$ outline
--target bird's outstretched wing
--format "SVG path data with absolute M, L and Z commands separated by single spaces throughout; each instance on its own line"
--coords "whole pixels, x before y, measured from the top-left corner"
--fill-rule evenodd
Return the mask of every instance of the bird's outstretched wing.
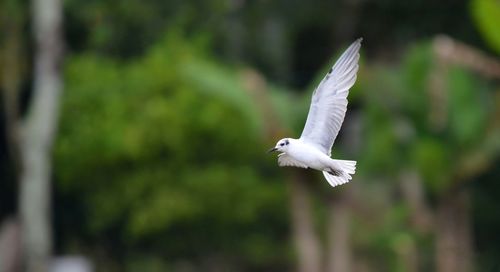
M 361 46 L 362 37 L 350 45 L 337 61 L 313 93 L 310 109 L 304 129 L 300 138 L 304 141 L 315 146 L 327 155 L 331 155 L 331 148 L 343 122 L 348 102 L 347 97 L 349 90 L 353 85 L 356 79 L 356 74 L 358 70 L 359 50 Z
M 279 166 L 289 166 L 303 168 L 308 168 L 308 166 L 296 160 L 289 156 L 284 153 L 282 153 L 278 155 L 278 162 Z

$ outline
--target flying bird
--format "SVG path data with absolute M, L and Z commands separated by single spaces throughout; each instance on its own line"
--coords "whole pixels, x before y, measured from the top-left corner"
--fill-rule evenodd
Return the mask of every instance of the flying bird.
M 354 84 L 356 80 L 358 68 L 359 52 L 361 46 L 362 38 L 359 38 L 347 48 L 317 87 L 313 93 L 310 107 L 306 123 L 303 131 L 299 139 L 285 138 L 278 141 L 275 147 L 269 150 L 269 152 L 277 151 L 281 152 L 278 156 L 278 162 L 279 166 L 290 166 L 304 168 L 310 168 L 322 171 L 325 178 L 332 187 L 347 183 L 351 180 L 356 168 L 356 161 L 331 159 L 331 148 L 344 120 L 348 102 L 347 97 L 350 89 Z

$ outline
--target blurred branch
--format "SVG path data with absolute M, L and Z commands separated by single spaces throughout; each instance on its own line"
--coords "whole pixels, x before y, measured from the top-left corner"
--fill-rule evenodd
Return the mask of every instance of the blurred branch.
M 436 218 L 436 271 L 443 272 L 465 272 L 472 271 L 472 234 L 470 216 L 470 199 L 469 192 L 462 190 L 451 190 L 439 200 Z
M 357 197 L 360 189 L 358 185 L 363 183 L 359 174 L 355 181 L 344 187 L 329 191 L 327 194 L 328 213 L 327 230 L 327 252 L 325 253 L 326 271 L 334 272 L 341 271 L 349 272 L 350 271 L 355 271 L 352 253 L 353 255 L 352 230 L 351 226 L 353 210 L 355 209 L 355 205 L 365 204 L 363 199 Z M 351 110 L 349 115 L 343 125 L 342 129 L 343 133 L 341 139 L 341 145 L 348 147 L 344 151 L 346 156 L 354 156 L 360 149 L 363 141 L 362 136 L 363 122 L 360 114 L 355 110 Z
M 291 169 L 291 174 L 288 179 L 287 184 L 290 190 L 290 208 L 292 219 L 292 224 L 293 234 L 298 254 L 298 272 L 317 272 L 321 271 L 321 266 L 320 245 L 314 229 L 312 210 L 309 197 L 310 195 L 307 178 L 304 175 L 303 169 Z M 267 87 L 266 82 L 262 76 L 255 71 L 247 69 L 242 72 L 242 78 L 245 90 L 249 92 L 263 119 L 266 137 L 269 141 L 273 141 L 279 135 L 283 135 L 290 131 L 278 119 L 270 102 L 271 100 L 267 92 Z
M 277 137 L 281 137 L 290 132 L 288 128 L 285 128 L 283 124 L 279 121 L 271 103 L 271 99 L 268 97 L 267 90 L 267 85 L 265 79 L 255 71 L 250 69 L 242 70 L 242 80 L 246 91 L 248 92 L 259 112 L 263 121 L 264 119 L 263 126 L 264 126 L 265 138 L 271 141 L 275 140 Z
M 438 35 L 433 42 L 433 51 L 436 63 L 432 72 L 429 84 L 429 102 L 431 106 L 429 118 L 433 130 L 439 131 L 444 128 L 447 121 L 448 101 L 446 82 L 445 78 L 450 65 L 458 65 L 478 73 L 488 78 L 500 79 L 500 63 L 496 58 L 489 56 L 474 48 L 444 35 Z
M 440 57 L 439 53 L 442 49 L 439 47 L 434 46 L 434 54 L 438 56 L 434 60 L 435 62 L 430 73 L 429 85 L 427 89 L 428 95 L 428 101 L 430 106 L 428 118 L 431 130 L 439 132 L 445 129 L 448 119 L 448 111 L 449 107 L 448 102 L 448 90 L 446 86 L 446 76 L 448 73 L 449 66 L 446 60 Z
M 336 192 L 335 196 L 331 197 L 328 204 L 328 227 L 327 231 L 328 237 L 328 255 L 326 256 L 327 264 L 327 271 L 335 272 L 338 271 L 346 271 L 344 272 L 352 271 L 351 244 L 351 229 L 350 229 L 352 205 L 352 193 L 353 187 L 345 187 L 340 192 Z
M 433 44 L 433 50 L 437 61 L 435 71 L 430 74 L 432 75 L 429 88 L 431 109 L 430 120 L 434 125 L 435 129 L 443 128 L 447 118 L 446 77 L 449 65 L 459 65 L 476 72 L 487 78 L 491 78 L 500 79 L 500 63 L 496 58 L 489 56 L 474 48 L 444 35 L 440 35 L 435 38 Z M 499 116 L 498 111 L 499 100 L 498 95 L 494 101 L 496 112 L 491 120 L 486 135 L 485 147 L 482 147 L 465 156 L 462 156 L 458 162 L 454 176 L 454 180 L 464 180 L 477 174 L 483 171 L 489 167 L 491 162 L 490 158 L 494 155 L 500 147 L 495 145 L 496 140 L 491 140 L 498 138 L 498 133 L 500 126 L 498 119 L 494 116 Z
M 420 177 L 416 171 L 406 170 L 402 172 L 400 177 L 401 183 L 401 191 L 405 199 L 409 206 L 410 210 L 411 222 L 415 229 L 421 233 L 429 233 L 433 228 L 433 216 L 431 211 L 425 199 L 424 190 L 423 186 L 422 181 Z
M 434 39 L 433 44 L 434 52 L 439 59 L 448 63 L 462 66 L 478 73 L 486 77 L 500 79 L 500 63 L 496 57 L 488 56 L 482 52 L 472 47 L 444 35 L 439 35 Z
M 293 174 L 288 181 L 290 188 L 290 208 L 292 216 L 292 227 L 294 235 L 294 238 L 298 253 L 299 262 L 297 271 L 302 272 L 318 272 L 322 271 L 321 266 L 321 257 L 319 241 L 314 229 L 312 210 L 310 202 L 310 193 L 304 171 L 304 169 L 293 169 Z
M 62 6 L 60 0 L 32 0 L 32 7 L 34 39 L 35 43 L 34 84 L 32 99 L 27 116 L 22 125 L 20 146 L 22 166 L 20 188 L 20 213 L 22 228 L 23 250 L 26 271 L 47 272 L 49 267 L 52 245 L 50 204 L 51 194 L 50 180 L 51 176 L 51 157 L 52 145 L 55 137 L 57 124 L 60 94 L 62 87 L 61 66 L 63 46 L 62 35 Z

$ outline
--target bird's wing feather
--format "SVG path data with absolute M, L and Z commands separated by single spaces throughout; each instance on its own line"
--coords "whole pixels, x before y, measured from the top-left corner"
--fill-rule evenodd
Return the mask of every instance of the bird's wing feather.
M 356 74 L 358 70 L 359 51 L 362 39 L 360 38 L 353 43 L 341 56 L 313 93 L 310 109 L 304 129 L 301 136 L 302 140 L 315 146 L 327 155 L 331 155 L 331 148 L 343 122 L 348 103 L 347 98 L 349 90 L 353 85 L 356 79 Z
M 296 160 L 289 156 L 284 153 L 282 153 L 278 155 L 278 162 L 279 166 L 289 166 L 303 168 L 308 168 L 308 166 Z

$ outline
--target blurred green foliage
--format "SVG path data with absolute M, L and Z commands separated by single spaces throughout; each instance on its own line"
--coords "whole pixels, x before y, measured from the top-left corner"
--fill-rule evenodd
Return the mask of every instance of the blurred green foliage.
M 61 230 L 78 250 L 84 250 L 89 243 L 77 237 L 87 237 L 94 241 L 108 241 L 100 245 L 114 258 L 119 258 L 114 248 L 118 247 L 127 260 L 124 265 L 131 267 L 149 265 L 178 269 L 184 258 L 193 258 L 202 268 L 204 258 L 224 258 L 224 265 L 257 269 L 288 266 L 290 255 L 288 240 L 289 234 L 286 193 L 281 176 L 273 161 L 263 153 L 266 141 L 263 137 L 263 116 L 243 85 L 238 67 L 228 68 L 206 54 L 206 39 L 187 40 L 177 32 L 172 32 L 140 58 L 129 61 L 120 61 L 89 54 L 70 57 L 67 62 L 66 76 L 67 88 L 63 101 L 61 127 L 55 155 L 57 183 L 65 202 L 59 213 L 64 218 L 74 208 L 79 211 L 79 227 L 72 229 L 63 226 Z M 434 69 L 430 48 L 426 43 L 412 48 L 404 59 L 402 68 L 368 67 L 363 72 L 360 87 L 355 87 L 353 104 L 361 105 L 363 132 L 361 148 L 353 153 L 340 142 L 340 153 L 350 153 L 361 162 L 358 175 L 371 182 L 364 184 L 369 208 L 354 227 L 355 247 L 364 248 L 364 257 L 381 268 L 400 267 L 398 251 L 416 239 L 428 251 L 430 245 L 407 227 L 409 212 L 405 204 L 391 202 L 390 189 L 403 170 L 414 168 L 420 172 L 431 192 L 438 193 L 451 185 L 460 158 L 483 143 L 488 119 L 494 107 L 491 86 L 480 81 L 473 75 L 460 68 L 451 69 L 444 80 L 450 95 L 448 116 L 444 131 L 435 131 L 429 121 L 428 85 Z M 298 106 L 309 100 L 309 93 L 302 99 L 296 99 L 272 87 L 269 97 L 288 126 L 300 128 L 307 107 Z M 136 247 L 146 248 L 139 255 Z
M 437 74 L 435 59 L 428 44 L 424 43 L 411 49 L 403 60 L 402 75 L 394 69 L 373 69 L 368 78 L 369 83 L 364 83 L 365 89 L 366 130 L 366 149 L 360 155 L 370 171 L 389 171 L 393 173 L 398 170 L 403 170 L 408 167 L 416 167 L 423 176 L 426 183 L 435 193 L 450 187 L 449 182 L 454 182 L 457 173 L 463 174 L 458 168 L 462 167 L 460 158 L 467 158 L 473 150 L 481 150 L 486 145 L 493 150 L 498 150 L 498 146 L 490 146 L 489 143 L 497 137 L 497 132 L 488 133 L 487 127 L 493 125 L 495 103 L 494 88 L 463 68 L 453 67 L 441 74 Z M 433 77 L 445 77 L 437 79 L 443 81 L 446 99 L 440 103 L 430 102 L 436 99 L 431 93 Z M 436 128 L 436 118 L 432 115 L 435 110 L 443 112 L 444 123 L 442 128 Z
M 80 205 L 71 201 L 83 199 L 81 232 L 87 233 L 94 239 L 106 239 L 106 233 L 113 231 L 120 240 L 127 241 L 126 248 L 144 244 L 165 256 L 185 256 L 189 254 L 202 254 L 233 256 L 235 262 L 244 262 L 257 267 L 272 260 L 284 263 L 287 258 L 286 244 L 278 242 L 287 238 L 288 230 L 284 185 L 275 168 L 271 168 L 262 145 L 260 128 L 249 110 L 250 103 L 237 80 L 237 75 L 209 58 L 193 43 L 189 43 L 173 34 L 151 49 L 143 58 L 126 63 L 90 55 L 70 57 L 67 62 L 66 77 L 67 86 L 63 101 L 60 133 L 56 149 L 56 175 L 61 193 L 68 196 L 69 206 Z M 72 232 L 68 234 L 77 237 L 83 233 Z
M 437 129 L 430 114 L 437 109 L 430 92 L 438 64 L 429 39 L 440 32 L 481 48 L 499 49 L 499 31 L 498 0 L 454 1 L 218 1 L 160 1 L 156 0 L 88 1 L 69 0 L 65 2 L 65 32 L 68 45 L 59 134 L 55 148 L 54 194 L 56 254 L 82 254 L 91 257 L 101 271 L 293 271 L 294 255 L 291 239 L 286 173 L 292 170 L 277 168 L 275 158 L 264 153 L 271 143 L 266 137 L 270 118 L 275 118 L 291 135 L 272 135 L 298 137 L 305 121 L 312 91 L 328 70 L 346 43 L 356 37 L 364 36 L 360 74 L 350 94 L 345 124 L 336 141 L 334 157 L 358 160 L 358 171 L 353 180 L 359 207 L 354 208 L 351 227 L 352 251 L 356 263 L 367 264 L 375 271 L 404 271 L 402 253 L 416 245 L 423 271 L 432 271 L 435 236 L 418 232 L 411 224 L 411 209 L 397 188 L 405 171 L 414 171 L 420 175 L 424 184 L 424 198 L 432 209 L 441 195 L 461 181 L 474 192 L 473 221 L 477 245 L 478 269 L 494 267 L 500 250 L 497 232 L 500 222 L 494 211 L 499 210 L 498 191 L 500 134 L 494 123 L 498 113 L 498 84 L 461 67 L 452 66 L 439 78 L 446 91 L 446 99 L 438 108 L 444 112 L 443 125 Z M 311 172 L 315 221 L 325 223 L 328 212 L 324 200 L 345 189 L 328 187 L 319 175 Z M 265 98 L 275 111 L 271 117 L 262 112 L 262 104 L 245 84 L 247 67 L 254 67 L 265 76 Z M 468 158 L 484 158 L 494 166 L 472 176 L 467 173 Z M 1 216 L 11 210 L 15 184 L 0 190 Z M 10 26 L 10 20 L 27 21 L 18 28 L 29 38 L 27 20 L 11 16 L 10 8 L 0 10 L 1 26 Z M 359 125 L 360 131 L 348 133 L 347 126 Z M 322 242 L 326 240 L 323 226 L 320 233 Z

